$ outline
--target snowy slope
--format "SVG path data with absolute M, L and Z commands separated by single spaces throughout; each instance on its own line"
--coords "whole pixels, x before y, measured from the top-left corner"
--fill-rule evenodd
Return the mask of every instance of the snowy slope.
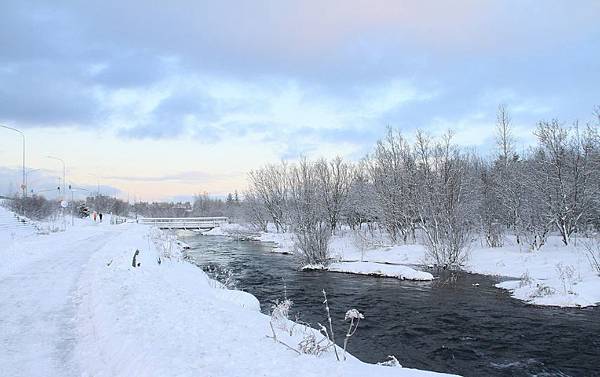
M 149 234 L 157 234 L 148 227 L 136 224 L 107 225 L 81 222 L 63 232 L 28 237 L 0 249 L 3 262 L 0 267 L 0 375 L 13 376 L 258 376 L 413 376 L 440 375 L 422 371 L 365 364 L 350 356 L 346 362 L 337 362 L 331 351 L 319 357 L 297 354 L 267 337 L 271 332 L 268 316 L 261 313 L 257 299 L 246 292 L 221 289 L 198 268 L 182 260 L 176 240 L 166 238 L 154 239 Z M 279 338 L 296 347 L 300 335 L 296 333 L 290 337 L 285 331 L 277 330 Z M 137 269 L 131 266 L 135 250 L 139 250 Z
M 345 362 L 336 362 L 332 351 L 320 357 L 299 355 L 268 338 L 271 333 L 268 316 L 260 313 L 257 300 L 247 293 L 216 288 L 201 270 L 185 262 L 162 258 L 161 265 L 157 263 L 158 251 L 152 246 L 148 249 L 145 229 L 133 225 L 125 237 L 109 244 L 100 252 L 95 254 L 83 272 L 78 297 L 80 303 L 77 319 L 81 341 L 76 348 L 77 357 L 84 365 L 84 370 L 94 376 L 163 376 L 167 375 L 190 376 L 280 376 L 284 375 L 305 376 L 418 376 L 435 374 L 421 371 L 365 364 L 353 358 Z M 131 268 L 131 257 L 136 247 L 142 250 L 139 256 L 142 265 L 138 268 Z M 293 340 L 280 333 L 281 337 L 294 346 Z
M 32 223 L 20 220 L 15 214 L 2 206 L 2 201 L 0 201 L 0 247 L 6 247 L 14 241 L 34 235 L 37 233 L 37 229 Z

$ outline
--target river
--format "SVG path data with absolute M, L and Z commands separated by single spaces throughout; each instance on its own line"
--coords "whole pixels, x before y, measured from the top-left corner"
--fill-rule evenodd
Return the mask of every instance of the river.
M 232 270 L 239 289 L 249 292 L 259 299 L 263 312 L 269 313 L 271 304 L 287 295 L 293 302 L 292 319 L 296 316 L 303 321 L 313 324 L 324 323 L 326 318 L 321 290 L 327 291 L 338 341 L 342 340 L 347 324 L 343 321 L 346 310 L 356 308 L 365 315 L 356 334 L 350 341 L 348 348 L 353 355 L 366 362 L 384 361 L 388 355 L 393 355 L 406 367 L 461 374 L 465 376 L 600 376 L 600 308 L 568 309 L 531 306 L 510 297 L 507 292 L 493 287 L 499 280 L 488 276 L 464 273 L 435 272 L 436 279 L 432 282 L 414 282 L 383 278 L 317 271 L 298 271 L 294 256 L 272 253 L 270 244 L 251 241 L 235 241 L 221 236 L 195 236 L 184 239 L 192 248 L 188 254 L 193 262 L 204 269 L 216 265 Z

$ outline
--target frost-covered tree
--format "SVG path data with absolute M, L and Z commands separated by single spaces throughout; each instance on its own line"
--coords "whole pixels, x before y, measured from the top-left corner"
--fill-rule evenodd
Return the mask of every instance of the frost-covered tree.
M 257 170 L 249 172 L 249 182 L 251 190 L 264 205 L 271 218 L 271 220 L 275 226 L 277 231 L 286 231 L 288 219 L 286 218 L 287 212 L 288 185 L 289 181 L 288 176 L 288 165 L 284 161 L 276 165 L 271 164 Z
M 44 196 L 38 195 L 34 195 L 25 197 L 16 195 L 13 197 L 3 202 L 5 206 L 12 211 L 21 215 L 37 220 L 43 220 L 48 218 L 53 215 L 56 215 L 59 211 L 59 203 L 55 201 L 49 201 Z
M 349 192 L 352 181 L 352 165 L 344 161 L 341 157 L 337 157 L 330 161 L 323 159 L 318 160 L 314 165 L 314 169 L 322 195 L 321 197 L 324 207 L 326 218 L 332 231 L 335 231 L 338 225 L 343 207 L 348 199 Z
M 481 235 L 487 246 L 492 247 L 499 247 L 503 245 L 503 237 L 505 226 L 504 222 L 503 209 L 499 199 L 499 193 L 497 189 L 496 172 L 493 165 L 482 159 L 474 156 L 473 159 L 473 169 L 478 178 L 477 187 L 471 200 L 477 201 L 478 205 L 477 211 L 477 215 L 480 225 Z
M 416 166 L 410 146 L 400 133 L 388 128 L 386 136 L 378 142 L 374 152 L 367 160 L 368 171 L 381 209 L 381 220 L 393 242 L 401 240 L 406 243 L 410 235 L 414 237 L 417 217 L 416 195 Z
M 257 194 L 252 191 L 247 191 L 244 196 L 244 199 L 241 206 L 242 214 L 243 219 L 253 226 L 257 230 L 266 232 L 268 228 L 269 215 L 264 204 L 261 200 Z
M 362 225 L 366 223 L 367 227 L 372 231 L 372 226 L 381 216 L 382 209 L 378 204 L 378 200 L 373 186 L 368 177 L 368 173 L 365 164 L 361 163 L 355 168 L 347 199 L 343 207 L 342 213 L 351 229 L 361 229 Z
M 329 260 L 328 246 L 331 235 L 331 230 L 324 205 L 322 188 L 318 179 L 315 164 L 304 159 L 289 168 L 289 212 L 291 220 L 291 226 L 296 238 L 295 245 L 299 252 L 303 263 L 310 264 L 327 264 Z
M 428 254 L 438 266 L 454 268 L 461 265 L 467 257 L 467 249 L 473 229 L 473 216 L 476 211 L 476 202 L 472 200 L 475 188 L 475 181 L 470 173 L 470 166 L 468 158 L 452 142 L 452 135 L 450 131 L 437 141 L 421 132 L 417 132 L 415 149 L 419 184 L 417 189 L 419 224 Z
M 531 172 L 541 200 L 539 210 L 546 218 L 548 223 L 552 223 L 559 232 L 565 245 L 569 244 L 571 235 L 579 229 L 581 224 L 586 223 L 591 219 L 594 197 L 598 195 L 596 183 L 598 179 L 599 169 L 595 156 L 598 152 L 598 134 L 596 129 L 589 126 L 582 130 L 576 124 L 570 128 L 564 127 L 558 121 L 554 120 L 550 122 L 540 122 L 535 133 L 538 139 L 538 144 L 531 159 Z

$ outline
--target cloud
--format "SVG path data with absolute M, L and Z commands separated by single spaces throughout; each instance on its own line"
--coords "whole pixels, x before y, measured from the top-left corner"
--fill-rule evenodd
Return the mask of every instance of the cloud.
M 84 127 L 92 125 L 98 116 L 100 104 L 95 97 L 94 90 L 81 81 L 77 79 L 77 73 L 54 64 L 30 63 L 4 67 L 0 72 L 0 118 L 6 122 L 22 123 L 31 126 L 55 126 L 76 125 L 80 127 Z
M 598 91 L 592 84 L 598 77 L 600 56 L 594 46 L 600 35 L 596 20 L 600 6 L 592 1 L 575 6 L 561 1 L 545 3 L 543 7 L 533 2 L 484 2 L 467 0 L 450 3 L 382 0 L 374 3 L 362 0 L 283 2 L 258 1 L 251 4 L 237 1 L 211 2 L 178 0 L 164 7 L 137 0 L 125 2 L 110 0 L 101 2 L 49 4 L 39 1 L 1 3 L 0 8 L 0 81 L 0 121 L 38 127 L 73 126 L 98 128 L 117 124 L 121 136 L 133 138 L 166 138 L 192 134 L 209 143 L 218 142 L 229 124 L 275 124 L 279 127 L 291 127 L 354 128 L 366 118 L 398 123 L 419 117 L 398 108 L 404 97 L 410 98 L 434 91 L 447 91 L 438 107 L 426 109 L 434 116 L 448 116 L 439 112 L 466 113 L 471 102 L 487 91 L 505 87 L 527 97 L 538 96 L 539 108 L 552 107 L 566 109 L 591 107 Z M 124 92 L 134 92 L 144 103 L 117 109 L 112 101 Z M 190 88 L 186 80 L 206 85 L 205 89 Z M 160 91 L 162 97 L 156 100 L 154 91 Z M 410 104 L 418 109 L 421 104 L 414 101 Z M 573 101 L 575 93 L 584 100 Z
M 291 158 L 340 154 L 357 158 L 370 149 L 388 124 L 409 133 L 418 127 L 434 132 L 447 127 L 457 130 L 460 143 L 486 145 L 499 103 L 506 103 L 523 135 L 541 118 L 558 117 L 567 121 L 589 116 L 592 108 L 598 104 L 600 73 L 600 27 L 597 22 L 600 4 L 591 1 L 575 4 L 565 1 L 456 1 L 451 3 L 427 1 L 364 0 L 220 2 L 176 0 L 165 5 L 138 0 L 127 1 L 49 2 L 34 1 L 0 2 L 0 122 L 27 130 L 29 135 L 62 127 L 83 132 L 68 133 L 72 145 L 86 145 L 92 133 L 115 141 L 106 148 L 125 148 L 113 153 L 145 161 L 165 145 L 172 146 L 172 154 L 182 157 L 176 145 L 187 145 L 186 154 L 208 149 L 215 155 L 226 149 L 230 156 L 215 158 L 214 169 L 235 170 L 237 153 L 253 150 L 254 165 L 268 158 Z M 162 177 L 176 182 L 165 163 L 160 169 L 144 171 L 145 178 Z M 192 160 L 179 169 L 193 171 L 197 162 Z M 129 151 L 136 141 L 136 153 Z
M 58 198 L 60 193 L 57 189 L 62 184 L 55 172 L 49 170 L 41 169 L 32 170 L 27 167 L 28 194 L 42 195 L 49 199 L 53 199 Z M 0 195 L 11 196 L 21 192 L 22 173 L 22 169 L 4 167 L 0 166 Z M 74 198 L 80 199 L 96 193 L 98 189 L 98 185 L 92 185 L 68 178 L 67 182 L 74 190 Z M 105 195 L 119 195 L 123 193 L 118 188 L 108 185 L 99 185 L 100 192 Z M 70 191 L 68 193 L 70 198 Z
M 384 84 L 356 87 L 341 95 L 332 94 L 318 85 L 304 86 L 294 80 L 251 80 L 244 81 L 193 75 L 185 77 L 173 77 L 163 81 L 152 89 L 156 98 L 149 107 L 146 103 L 133 105 L 136 110 L 127 105 L 121 112 L 135 114 L 129 117 L 124 114 L 120 122 L 129 126 L 119 128 L 119 134 L 128 138 L 145 139 L 175 138 L 184 135 L 205 143 L 215 143 L 233 139 L 245 139 L 249 141 L 279 144 L 300 143 L 310 135 L 312 144 L 336 135 L 348 142 L 353 134 L 364 135 L 366 130 L 381 129 L 384 125 L 381 119 L 389 112 L 408 106 L 413 103 L 429 101 L 437 95 L 434 89 L 422 90 L 407 80 L 394 79 Z M 136 98 L 135 90 L 129 97 Z M 354 137 L 354 142 L 361 142 L 358 137 Z
M 236 176 L 240 173 L 230 174 L 218 174 L 199 171 L 187 171 L 185 172 L 176 173 L 157 176 L 107 176 L 101 177 L 104 179 L 122 181 L 152 182 L 163 182 L 167 181 L 200 183 L 205 182 L 209 182 L 215 179 L 224 179 Z

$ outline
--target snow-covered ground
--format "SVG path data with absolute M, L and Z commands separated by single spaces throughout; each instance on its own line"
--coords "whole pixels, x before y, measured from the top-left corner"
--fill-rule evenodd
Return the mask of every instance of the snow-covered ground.
M 600 275 L 591 267 L 586 255 L 584 245 L 587 240 L 583 239 L 576 240 L 575 244 L 565 247 L 558 236 L 551 236 L 541 250 L 533 252 L 521 247 L 508 236 L 503 247 L 491 248 L 474 245 L 469 252 L 469 257 L 464 267 L 467 272 L 504 277 L 508 280 L 497 284 L 497 288 L 508 289 L 513 297 L 532 304 L 568 307 L 584 307 L 600 304 Z M 365 235 L 358 237 L 349 230 L 333 237 L 330 244 L 330 250 L 333 257 L 339 263 L 334 263 L 329 269 L 333 271 L 390 276 L 402 276 L 405 268 L 412 268 L 416 265 L 427 265 L 432 264 L 423 245 L 391 245 L 385 237 L 380 235 L 372 238 Z M 271 231 L 267 233 L 261 232 L 254 237 L 258 240 L 275 243 L 274 252 L 293 253 L 293 235 L 289 233 L 278 233 Z M 244 227 L 236 224 L 232 226 L 239 231 Z M 415 271 L 420 275 L 427 272 Z
M 260 313 L 258 301 L 251 294 L 221 288 L 202 271 L 181 259 L 181 250 L 174 239 L 146 226 L 131 223 L 118 225 L 82 223 L 65 231 L 44 235 L 29 235 L 1 244 L 0 285 L 0 358 L 1 374 L 8 376 L 257 376 L 421 376 L 438 374 L 410 369 L 365 364 L 350 356 L 346 362 L 337 362 L 331 349 L 320 356 L 300 355 L 271 338 L 270 317 Z M 278 339 L 295 348 L 298 342 L 313 331 L 287 322 L 287 332 L 280 323 L 274 327 Z M 136 263 L 138 267 L 131 266 L 137 249 Z
M 539 251 L 522 250 L 512 239 L 507 239 L 504 247 L 492 248 L 477 246 L 472 247 L 464 269 L 469 272 L 509 278 L 514 278 L 496 285 L 497 287 L 510 290 L 513 297 L 532 304 L 571 307 L 582 307 L 600 304 L 600 276 L 592 269 L 586 256 L 583 244 L 587 240 L 579 240 L 577 246 L 564 247 L 558 237 L 550 237 L 545 246 Z M 356 242 L 350 234 L 333 238 L 331 245 L 333 255 L 343 261 L 365 261 L 381 263 L 408 264 L 431 264 L 422 245 L 403 245 L 376 247 L 368 247 L 361 251 L 360 242 Z

